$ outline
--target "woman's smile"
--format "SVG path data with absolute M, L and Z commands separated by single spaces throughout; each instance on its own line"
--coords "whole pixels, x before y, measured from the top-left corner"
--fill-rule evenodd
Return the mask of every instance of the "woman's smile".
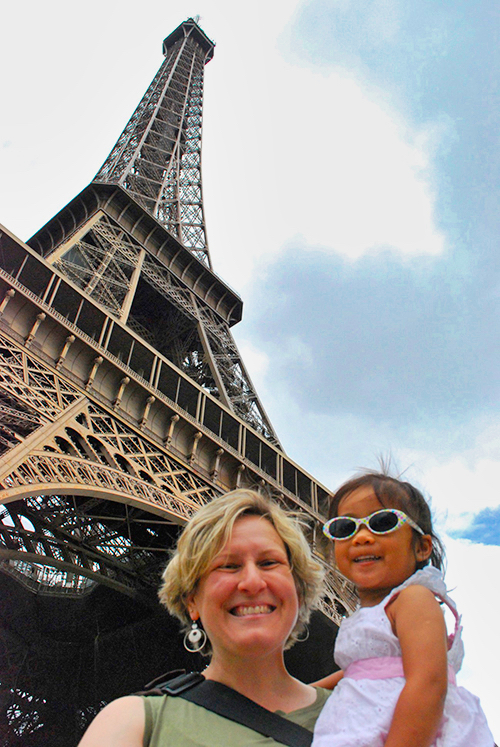
M 230 610 L 231 614 L 239 617 L 270 614 L 276 608 L 266 604 L 267 605 L 243 606 L 237 606 Z

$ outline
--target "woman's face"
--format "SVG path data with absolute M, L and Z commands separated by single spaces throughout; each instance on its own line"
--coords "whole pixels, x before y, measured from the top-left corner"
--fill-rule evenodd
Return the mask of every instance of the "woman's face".
M 214 659 L 226 655 L 241 657 L 260 657 L 275 652 L 281 652 L 297 620 L 299 605 L 298 595 L 284 544 L 271 523 L 265 517 L 249 515 L 236 520 L 230 540 L 213 560 L 206 573 L 199 581 L 196 590 L 188 600 L 188 610 L 193 619 L 200 619 L 212 645 Z

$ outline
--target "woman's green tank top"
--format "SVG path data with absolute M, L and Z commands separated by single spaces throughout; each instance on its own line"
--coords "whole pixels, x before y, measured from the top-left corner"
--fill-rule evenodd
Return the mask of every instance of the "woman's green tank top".
M 275 740 L 264 736 L 242 725 L 222 717 L 182 698 L 164 695 L 143 697 L 145 709 L 145 722 L 144 747 L 240 747 L 269 746 L 279 744 Z M 315 723 L 330 691 L 317 688 L 317 699 L 313 704 L 288 714 L 277 710 L 278 714 L 313 731 Z

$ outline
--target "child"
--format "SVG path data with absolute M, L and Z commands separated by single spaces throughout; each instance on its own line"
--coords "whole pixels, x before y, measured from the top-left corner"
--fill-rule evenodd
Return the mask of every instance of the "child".
M 344 671 L 344 676 L 327 702 L 316 724 L 313 747 L 484 747 L 493 747 L 494 741 L 477 698 L 455 683 L 455 673 L 460 669 L 463 653 L 458 613 L 446 590 L 441 571 L 444 555 L 443 545 L 433 531 L 430 509 L 420 492 L 409 484 L 379 473 L 366 473 L 342 485 L 333 498 L 331 518 L 324 526 L 325 535 L 334 541 L 335 559 L 339 571 L 355 584 L 361 607 L 341 624 L 335 647 L 335 660 Z M 455 631 L 448 637 L 440 603 L 447 604 L 455 617 Z

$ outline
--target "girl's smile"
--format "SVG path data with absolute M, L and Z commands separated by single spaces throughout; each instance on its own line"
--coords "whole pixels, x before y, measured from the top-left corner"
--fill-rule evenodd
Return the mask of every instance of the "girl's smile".
M 429 535 L 416 537 L 410 526 L 406 523 L 393 532 L 386 534 L 373 534 L 366 525 L 361 526 L 354 536 L 346 540 L 335 542 L 335 558 L 339 571 L 355 584 L 362 606 L 375 606 L 394 588 L 400 585 L 415 572 L 418 561 L 428 558 L 432 549 L 432 542 Z M 370 485 L 359 488 L 348 494 L 340 502 L 337 513 L 355 518 L 363 518 L 383 508 Z

